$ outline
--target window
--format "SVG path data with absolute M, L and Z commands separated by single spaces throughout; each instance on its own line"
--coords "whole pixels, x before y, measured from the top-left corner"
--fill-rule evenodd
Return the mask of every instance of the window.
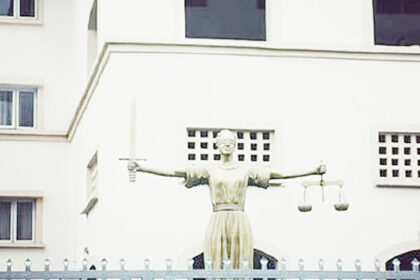
M 4 199 L 0 198 L 0 247 L 2 243 L 20 243 L 35 242 L 35 199 Z
M 265 0 L 185 0 L 185 9 L 186 37 L 191 38 L 210 38 L 231 39 L 266 40 L 265 5 Z
M 375 44 L 382 45 L 394 45 L 398 46 L 419 45 L 420 43 L 420 26 L 418 23 L 420 20 L 420 0 L 374 0 L 375 41 Z
M 87 200 L 88 200 L 87 204 L 81 213 L 87 215 L 93 208 L 96 204 L 98 200 L 97 190 L 98 174 L 98 154 L 96 151 L 95 153 L 90 160 L 87 166 L 87 177 L 86 190 Z
M 39 1 L 33 0 L 0 0 L 0 17 L 7 17 L 21 19 L 32 19 L 37 17 L 37 2 Z
M 35 127 L 35 110 L 36 96 L 37 90 L 33 88 L 26 88 L 0 87 L 0 128 L 31 128 Z
M 273 156 L 272 157 L 274 138 L 274 130 L 253 130 L 231 129 L 230 130 L 237 134 L 237 143 L 235 155 L 236 160 L 246 162 L 253 162 L 271 165 Z M 221 159 L 220 154 L 217 149 L 216 142 L 217 133 L 222 129 L 219 128 L 188 128 L 186 132 L 187 142 L 185 146 L 187 149 L 187 153 L 186 158 L 188 162 L 205 161 L 218 161 Z
M 411 133 L 379 132 L 377 143 L 378 146 L 376 154 L 377 158 L 377 167 L 376 169 L 377 185 L 382 186 L 416 186 L 420 187 L 420 152 L 420 141 L 417 141 L 420 136 L 420 132 L 416 133 L 410 132 Z

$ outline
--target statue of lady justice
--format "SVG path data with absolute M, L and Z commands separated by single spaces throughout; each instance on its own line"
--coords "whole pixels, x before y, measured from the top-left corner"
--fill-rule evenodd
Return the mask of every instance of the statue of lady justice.
M 221 162 L 189 167 L 184 170 L 174 170 L 170 171 L 140 166 L 134 161 L 130 161 L 128 165 L 129 171 L 136 171 L 171 177 L 180 177 L 185 179 L 187 188 L 205 184 L 209 186 L 211 202 L 213 207 L 213 214 L 208 225 L 205 238 L 204 259 L 212 261 L 214 269 L 221 269 L 223 260 L 230 259 L 232 268 L 239 268 L 242 261 L 247 261 L 252 268 L 253 252 L 253 239 L 250 225 L 244 211 L 244 206 L 247 186 L 255 186 L 268 189 L 270 179 L 284 179 L 315 175 L 323 175 L 326 171 L 326 166 L 322 165 L 311 171 L 293 174 L 282 174 L 268 167 L 255 165 L 248 165 L 234 161 L 233 154 L 236 147 L 236 136 L 232 131 L 222 130 L 217 134 L 216 142 L 217 148 L 221 155 Z

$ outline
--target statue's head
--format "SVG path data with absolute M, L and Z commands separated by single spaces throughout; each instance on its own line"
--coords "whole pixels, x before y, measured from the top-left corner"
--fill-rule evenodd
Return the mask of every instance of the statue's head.
M 229 130 L 221 130 L 217 135 L 216 140 L 216 144 L 219 151 L 222 155 L 228 155 L 233 153 L 235 149 L 236 143 L 236 134 Z

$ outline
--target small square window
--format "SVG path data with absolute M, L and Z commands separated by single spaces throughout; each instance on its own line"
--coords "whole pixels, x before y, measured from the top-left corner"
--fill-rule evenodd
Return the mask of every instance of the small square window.
M 214 160 L 220 160 L 221 159 L 221 155 L 219 154 L 214 154 Z
M 412 171 L 410 170 L 406 170 L 405 172 L 405 176 L 408 178 L 412 177 Z
M 214 130 L 213 133 L 213 138 L 216 138 L 218 133 L 221 131 L 219 130 Z
M 250 139 L 253 140 L 257 139 L 257 133 L 255 132 L 250 132 Z
M 410 153 L 410 148 L 409 147 L 405 147 L 404 149 L 404 153 L 405 155 L 409 155 Z
M 397 143 L 398 141 L 398 135 L 393 135 L 391 136 L 391 140 L 393 143 Z
M 270 133 L 268 132 L 263 132 L 263 139 L 266 140 L 270 139 Z
M 270 160 L 270 156 L 268 155 L 263 155 L 263 160 L 264 162 L 268 162 Z
M 257 162 L 257 155 L 251 155 L 251 161 L 255 162 L 256 160 Z
M 385 139 L 386 139 L 385 135 L 381 134 L 379 134 L 379 140 L 378 138 L 380 144 L 381 143 L 385 143 Z
M 208 131 L 206 130 L 201 130 L 200 133 L 200 137 L 204 138 L 208 137 Z
M 263 148 L 265 150 L 270 150 L 270 144 L 268 143 L 264 143 Z
M 405 159 L 404 162 L 405 166 L 410 166 L 411 164 L 411 160 L 409 159 Z
M 208 143 L 206 142 L 202 142 L 201 141 L 200 146 L 202 149 L 207 149 L 208 147 Z
M 387 159 L 385 158 L 380 158 L 380 165 L 387 165 Z
M 398 159 L 392 159 L 392 165 L 395 165 L 393 166 L 398 165 Z
M 23 17 L 35 17 L 35 0 L 20 0 L 20 16 Z
M 420 148 L 417 148 L 417 155 L 420 155 Z
M 195 160 L 196 158 L 195 154 L 188 154 L 188 160 Z
M 216 150 L 217 150 L 217 144 L 215 143 L 213 143 L 213 149 Z
M 418 173 L 418 177 L 420 178 L 420 170 L 416 173 Z
M 201 160 L 208 160 L 208 154 L 201 154 L 200 157 Z
M 420 166 L 420 159 L 417 160 L 417 165 Z
M 195 147 L 195 143 L 193 142 L 188 142 L 188 149 L 194 149 Z
M 379 147 L 379 154 L 386 154 L 386 147 Z
M 387 170 L 385 169 L 381 169 L 380 172 L 380 177 L 387 177 Z
M 398 177 L 399 175 L 399 170 L 392 170 L 392 177 Z
M 237 132 L 237 138 L 239 139 L 243 139 L 244 137 L 244 133 L 242 132 Z
M 395 154 L 393 155 L 398 154 L 399 150 L 398 147 L 393 147 L 392 150 L 392 154 Z
M 411 135 L 404 135 L 404 143 L 411 143 Z
M 189 129 L 188 132 L 188 137 L 195 137 L 196 135 L 196 131 L 192 129 Z
M 244 143 L 238 143 L 237 146 L 238 151 L 239 150 L 243 150 L 244 148 Z
M 240 161 L 244 161 L 245 157 L 243 154 L 239 154 L 241 155 L 238 155 L 238 160 Z
M 257 144 L 256 143 L 252 143 L 251 146 L 251 150 L 255 151 L 256 149 L 257 151 Z
M 417 135 L 416 138 L 416 143 L 420 143 L 420 135 Z

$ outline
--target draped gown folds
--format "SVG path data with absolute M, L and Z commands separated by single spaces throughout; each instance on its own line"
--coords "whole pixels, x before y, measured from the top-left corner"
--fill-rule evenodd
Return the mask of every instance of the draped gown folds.
M 192 187 L 203 184 L 208 184 L 210 192 L 211 201 L 213 208 L 213 212 L 207 228 L 205 240 L 204 257 L 207 260 L 211 260 L 215 269 L 221 269 L 223 260 L 228 259 L 231 261 L 232 268 L 239 268 L 242 261 L 248 261 L 250 267 L 252 267 L 253 255 L 253 240 L 251 228 L 247 218 L 243 210 L 245 201 L 247 186 L 252 185 L 263 188 L 267 188 L 271 173 L 270 168 L 256 165 L 243 165 L 236 163 L 229 165 L 223 165 L 211 164 L 200 166 L 191 166 L 187 168 L 187 176 L 186 187 Z

